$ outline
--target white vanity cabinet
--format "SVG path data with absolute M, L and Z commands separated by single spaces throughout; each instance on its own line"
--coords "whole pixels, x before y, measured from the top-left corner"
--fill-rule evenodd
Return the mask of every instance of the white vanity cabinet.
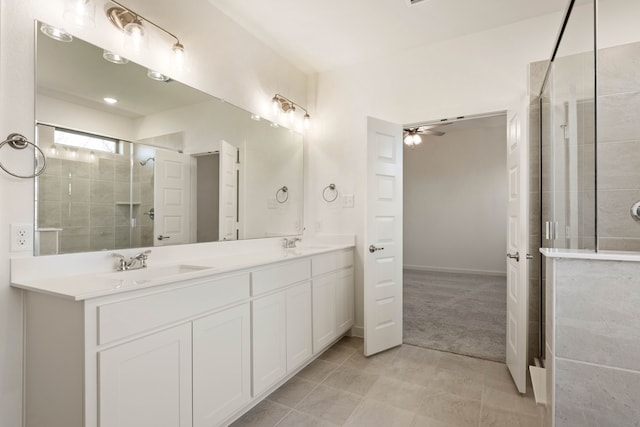
M 218 274 L 213 270 L 207 275 L 122 292 L 117 287 L 108 295 L 80 299 L 72 294 L 56 293 L 30 285 L 24 297 L 25 317 L 25 427 L 214 427 L 228 424 L 308 363 L 352 327 L 354 307 L 353 249 L 341 249 L 316 255 L 292 256 L 272 263 Z
M 184 324 L 102 351 L 98 353 L 99 369 L 99 412 L 100 426 L 136 427 L 143 426 L 166 427 L 187 427 L 192 425 L 191 400 L 192 385 L 191 380 L 191 328 L 189 324 Z
M 253 363 L 253 396 L 257 396 L 264 392 L 311 356 L 311 319 L 311 296 L 309 280 L 311 276 L 311 259 L 304 259 L 252 272 L 252 295 L 256 297 L 252 302 L 253 343 L 252 347 Z
M 312 271 L 313 275 L 312 284 L 313 316 L 313 353 L 317 354 L 338 337 L 346 332 L 354 325 L 354 301 L 355 297 L 353 269 L 353 254 L 352 250 L 348 250 L 320 255 L 312 259 Z

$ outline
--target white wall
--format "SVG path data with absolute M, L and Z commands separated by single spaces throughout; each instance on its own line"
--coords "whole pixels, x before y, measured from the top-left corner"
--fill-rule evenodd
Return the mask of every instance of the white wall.
M 485 112 L 505 110 L 527 94 L 527 63 L 549 58 L 562 16 L 558 13 L 529 20 L 437 44 L 400 52 L 396 55 L 320 74 L 317 78 L 317 86 L 309 96 L 316 99 L 314 122 L 309 145 L 309 161 L 307 171 L 307 200 L 305 224 L 310 232 L 356 232 L 357 249 L 356 272 L 356 325 L 361 327 L 363 323 L 362 301 L 363 279 L 362 261 L 365 254 L 364 218 L 365 184 L 366 117 L 371 116 L 398 123 L 409 123 Z M 322 188 L 334 181 L 341 193 L 355 195 L 355 209 L 345 209 L 323 202 L 321 196 Z
M 190 68 L 180 74 L 167 65 L 168 41 L 159 37 L 150 41 L 150 48 L 137 55 L 127 54 L 130 59 L 145 66 L 156 69 L 192 86 L 266 117 L 270 117 L 270 100 L 274 93 L 281 93 L 305 104 L 307 95 L 307 76 L 211 6 L 207 0 L 190 0 L 179 3 L 169 0 L 159 0 L 152 3 L 142 0 L 129 0 L 127 5 L 163 25 L 179 35 L 189 54 Z M 34 140 L 34 19 L 39 19 L 57 26 L 62 26 L 63 0 L 0 0 L 0 138 L 12 132 L 19 132 Z M 0 426 L 5 427 L 20 427 L 22 412 L 22 293 L 9 287 L 9 223 L 33 223 L 33 180 L 14 179 L 0 170 L 0 259 L 6 260 L 0 263 Z M 104 7 L 104 1 L 96 1 L 96 28 L 75 33 L 91 43 L 123 53 L 121 35 L 100 12 Z M 18 153 L 5 147 L 0 154 L 0 161 L 15 168 L 17 172 L 28 173 L 30 159 L 24 152 Z
M 467 272 L 494 274 L 506 274 L 506 202 L 507 196 L 506 173 L 506 120 L 503 115 L 502 120 L 488 119 L 477 119 L 464 122 L 464 129 L 451 129 L 458 124 L 438 129 L 447 132 L 443 137 L 425 136 L 422 144 L 413 149 L 406 147 L 404 163 L 404 264 L 406 268 L 440 271 Z

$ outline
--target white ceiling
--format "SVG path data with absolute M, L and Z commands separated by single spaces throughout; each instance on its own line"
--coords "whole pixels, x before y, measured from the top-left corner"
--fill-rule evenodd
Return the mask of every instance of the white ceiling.
M 407 0 L 207 0 L 213 5 L 306 72 L 320 72 L 406 49 L 455 38 L 562 10 L 567 6 L 569 0 L 425 0 L 410 6 Z

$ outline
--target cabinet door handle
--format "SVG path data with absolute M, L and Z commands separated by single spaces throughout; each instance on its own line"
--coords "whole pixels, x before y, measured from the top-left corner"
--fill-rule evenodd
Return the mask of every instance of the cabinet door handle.
M 384 248 L 382 247 L 375 247 L 374 245 L 370 245 L 369 248 L 369 252 L 372 253 L 376 252 L 377 251 L 384 250 Z

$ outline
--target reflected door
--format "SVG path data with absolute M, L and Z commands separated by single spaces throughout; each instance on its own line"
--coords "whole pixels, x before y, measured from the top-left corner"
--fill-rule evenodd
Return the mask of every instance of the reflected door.
M 154 228 L 154 245 L 159 246 L 186 243 L 190 242 L 189 230 L 190 216 L 190 156 L 180 153 L 162 150 L 158 150 L 155 159 L 154 190 L 155 209 Z
M 226 241 L 238 239 L 238 178 L 237 167 L 238 149 L 229 143 L 223 140 L 220 146 L 220 190 L 219 195 L 220 199 L 219 206 L 219 238 Z

